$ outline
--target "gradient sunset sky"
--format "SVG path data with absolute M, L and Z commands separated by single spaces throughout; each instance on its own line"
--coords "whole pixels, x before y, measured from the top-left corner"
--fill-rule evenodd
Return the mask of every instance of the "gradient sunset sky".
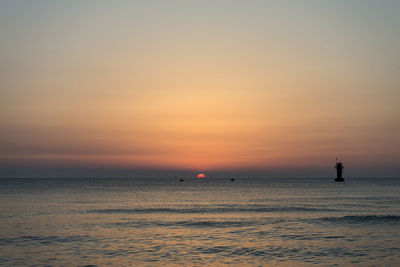
M 72 169 L 77 176 L 96 175 L 100 169 L 113 176 L 112 170 L 147 171 L 177 170 L 196 173 L 258 173 L 266 176 L 321 177 L 335 176 L 334 164 L 336 157 L 344 160 L 344 176 L 400 177 L 400 1 L 92 1 L 12 1 L 0 1 L 0 176 L 41 176 L 51 169 L 51 175 L 66 176 Z

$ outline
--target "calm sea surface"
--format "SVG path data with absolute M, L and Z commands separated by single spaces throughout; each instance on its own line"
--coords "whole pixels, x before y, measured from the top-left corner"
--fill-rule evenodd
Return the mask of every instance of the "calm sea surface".
M 150 266 L 219 266 L 223 265 L 278 266 L 400 266 L 400 179 L 348 179 L 343 183 L 336 183 L 331 179 L 236 179 L 233 183 L 229 179 L 193 178 L 180 183 L 178 179 L 0 179 L 0 266 Z

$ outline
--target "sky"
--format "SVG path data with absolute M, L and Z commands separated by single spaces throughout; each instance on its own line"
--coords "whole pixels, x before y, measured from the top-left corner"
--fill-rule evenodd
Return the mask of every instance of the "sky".
M 0 177 L 59 176 L 107 176 L 195 174 L 201 172 L 213 175 L 249 175 L 278 177 L 329 177 L 335 175 L 334 165 L 336 157 L 344 161 L 344 177 L 400 177 L 400 1 L 114 1 L 3 1 L 0 5 Z

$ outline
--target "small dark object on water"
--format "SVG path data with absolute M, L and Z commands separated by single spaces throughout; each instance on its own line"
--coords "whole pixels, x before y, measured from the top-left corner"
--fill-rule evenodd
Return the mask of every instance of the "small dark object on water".
M 183 179 L 178 180 L 181 182 L 182 182 L 185 180 Z
M 231 183 L 232 182 L 236 180 L 233 178 L 230 179 Z
M 337 159 L 335 168 L 337 169 L 337 178 L 334 180 L 337 182 L 343 182 L 344 180 L 342 176 L 342 174 L 344 166 L 342 162 L 337 160 Z

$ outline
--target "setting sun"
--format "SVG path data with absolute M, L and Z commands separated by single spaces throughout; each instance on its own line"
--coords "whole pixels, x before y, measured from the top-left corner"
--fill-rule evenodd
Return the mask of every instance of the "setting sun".
M 206 177 L 205 174 L 201 173 L 197 175 L 197 178 L 205 178 Z

